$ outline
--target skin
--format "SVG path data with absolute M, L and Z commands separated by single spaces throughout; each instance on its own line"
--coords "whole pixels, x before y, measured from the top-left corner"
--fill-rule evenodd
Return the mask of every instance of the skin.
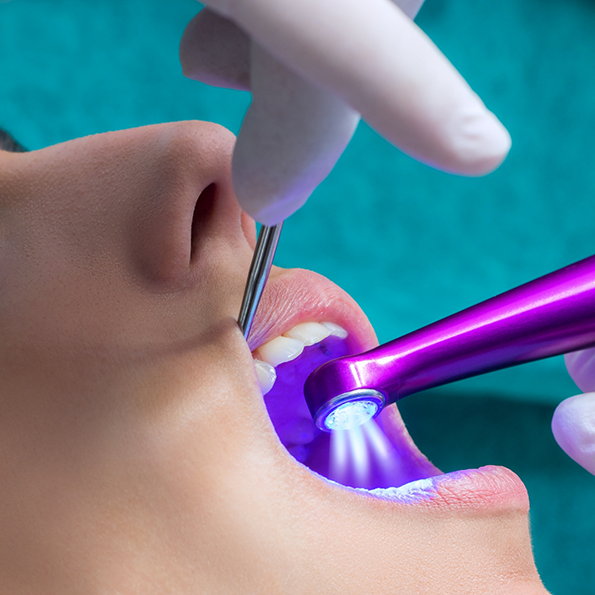
M 500 468 L 438 478 L 430 497 L 408 504 L 379 499 L 324 481 L 290 457 L 276 438 L 256 381 L 250 350 L 305 320 L 331 320 L 348 328 L 353 350 L 374 346 L 374 333 L 360 309 L 346 294 L 318 275 L 302 271 L 274 271 L 248 348 L 235 321 L 255 240 L 254 222 L 242 213 L 229 182 L 234 136 L 217 125 L 196 122 L 160 125 L 85 138 L 26 154 L 0 153 L 0 311 L 3 327 L 0 349 L 0 475 L 0 591 L 13 594 L 132 593 L 282 594 L 544 594 L 531 554 L 526 490 L 515 474 Z

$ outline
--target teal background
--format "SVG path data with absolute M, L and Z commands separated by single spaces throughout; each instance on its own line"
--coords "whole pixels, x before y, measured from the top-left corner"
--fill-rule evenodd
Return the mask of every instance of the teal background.
M 353 295 L 369 316 L 383 342 L 540 275 L 595 253 L 593 138 L 595 130 L 595 1 L 583 0 L 429 0 L 416 20 L 510 130 L 514 144 L 508 159 L 497 172 L 484 178 L 466 180 L 432 170 L 407 158 L 363 123 L 338 165 L 308 203 L 286 225 L 276 260 L 279 265 L 310 268 L 331 278 Z M 200 6 L 191 0 L 98 0 L 90 4 L 74 0 L 0 0 L 0 124 L 31 150 L 84 135 L 166 121 L 196 119 L 215 121 L 238 132 L 250 94 L 210 88 L 182 78 L 176 50 L 183 28 Z M 548 426 L 556 403 L 577 392 L 559 358 L 473 379 L 404 401 L 401 408 L 416 442 L 444 471 L 498 462 L 515 470 L 527 484 L 532 502 L 532 521 L 537 564 L 546 585 L 554 594 L 595 592 L 595 479 L 566 458 L 555 445 Z

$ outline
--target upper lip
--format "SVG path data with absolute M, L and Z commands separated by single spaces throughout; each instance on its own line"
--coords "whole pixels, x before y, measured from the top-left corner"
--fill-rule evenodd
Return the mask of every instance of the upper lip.
M 375 333 L 369 321 L 357 303 L 343 290 L 326 278 L 314 272 L 301 269 L 284 270 L 277 267 L 273 267 L 256 314 L 249 340 L 250 349 L 253 351 L 263 344 L 302 322 L 313 321 L 327 321 L 337 323 L 349 332 L 348 344 L 350 351 L 354 353 L 368 350 L 378 345 Z

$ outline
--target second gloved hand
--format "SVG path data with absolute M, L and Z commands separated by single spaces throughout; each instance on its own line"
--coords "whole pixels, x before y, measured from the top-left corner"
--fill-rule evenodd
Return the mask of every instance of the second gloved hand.
M 465 175 L 483 175 L 499 165 L 511 147 L 508 133 L 431 41 L 412 21 L 424 0 L 300 0 L 208 0 L 209 7 L 198 14 L 185 31 L 179 51 L 185 75 L 209 84 L 253 91 L 253 101 L 240 131 L 233 159 L 234 189 L 243 208 L 258 221 L 270 225 L 280 222 L 301 207 L 318 184 L 329 174 L 356 129 L 360 114 L 379 133 L 408 154 L 439 169 Z
M 552 429 L 557 442 L 566 453 L 589 472 L 595 475 L 595 348 L 567 354 L 565 360 L 568 371 L 577 385 L 585 393 L 565 400 L 556 409 L 552 423 Z

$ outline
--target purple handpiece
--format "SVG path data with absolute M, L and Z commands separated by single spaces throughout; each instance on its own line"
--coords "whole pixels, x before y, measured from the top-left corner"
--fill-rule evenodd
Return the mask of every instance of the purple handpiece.
M 595 255 L 504 293 L 362 354 L 343 357 L 323 364 L 308 377 L 304 389 L 306 400 L 317 426 L 326 431 L 353 427 L 380 413 L 383 407 L 411 394 L 462 379 L 520 364 L 574 351 L 595 345 Z

